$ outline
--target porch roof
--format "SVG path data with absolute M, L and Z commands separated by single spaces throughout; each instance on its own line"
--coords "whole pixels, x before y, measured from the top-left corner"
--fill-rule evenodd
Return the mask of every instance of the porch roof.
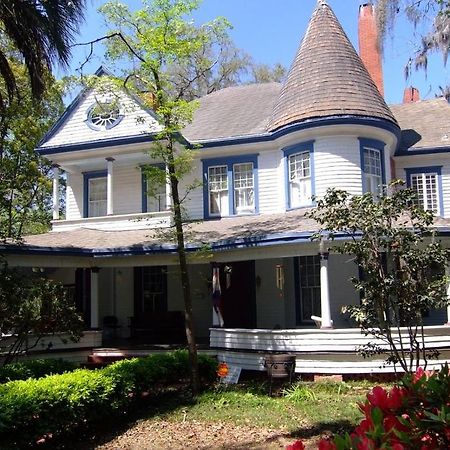
M 318 230 L 317 222 L 305 216 L 308 210 L 300 209 L 277 214 L 238 216 L 184 224 L 188 251 L 195 251 L 206 245 L 214 251 L 222 251 L 240 248 L 249 248 L 297 243 L 309 243 L 312 235 Z M 161 229 L 114 231 L 108 231 L 80 228 L 76 230 L 53 232 L 38 235 L 26 236 L 21 244 L 4 244 L 0 246 L 0 252 L 12 254 L 22 253 L 97 256 L 163 253 L 172 253 L 176 252 L 175 235 L 173 230 Z M 435 223 L 440 235 L 450 236 L 450 219 L 436 218 Z M 336 239 L 347 237 L 343 234 Z

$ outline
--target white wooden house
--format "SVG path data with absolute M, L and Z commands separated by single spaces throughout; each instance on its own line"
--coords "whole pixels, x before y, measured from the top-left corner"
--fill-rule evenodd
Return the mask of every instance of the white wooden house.
M 187 225 L 194 305 L 196 336 L 209 342 L 221 358 L 248 368 L 259 369 L 266 351 L 289 351 L 298 354 L 298 372 L 355 373 L 385 370 L 378 361 L 360 359 L 355 348 L 367 340 L 341 312 L 342 305 L 359 303 L 359 297 L 349 279 L 358 276 L 358 269 L 350 256 L 321 252 L 318 244 L 310 239 L 317 227 L 304 213 L 314 205 L 313 196 L 320 197 L 332 186 L 357 194 L 377 190 L 379 185 L 400 177 L 418 191 L 424 207 L 436 211 L 441 240 L 446 243 L 450 230 L 450 105 L 443 99 L 417 101 L 417 91 L 409 89 L 406 103 L 389 107 L 383 99 L 380 57 L 374 42 L 364 40 L 373 21 L 371 5 L 360 7 L 360 49 L 362 62 L 326 1 L 319 1 L 284 84 L 272 83 L 230 87 L 203 97 L 192 123 L 182 133 L 188 143 L 200 145 L 192 173 L 183 183 L 201 180 L 203 184 L 189 195 L 186 206 L 193 223 Z M 116 102 L 106 95 L 92 90 L 82 91 L 36 149 L 55 164 L 53 229 L 47 234 L 26 237 L 24 245 L 2 248 L 12 265 L 43 269 L 48 275 L 72 287 L 77 305 L 85 318 L 89 337 L 101 338 L 100 328 L 111 327 L 120 338 L 137 337 L 149 342 L 180 340 L 180 316 L 183 306 L 175 246 L 159 232 L 171 225 L 170 192 L 163 186 L 156 197 L 149 197 L 141 166 L 160 163 L 147 155 L 160 126 L 154 114 L 123 93 Z M 450 342 L 447 310 L 430 312 L 426 340 L 442 350 L 441 360 L 447 359 Z M 223 328 L 213 308 L 211 283 L 213 267 L 218 267 L 222 293 Z M 67 180 L 65 218 L 58 218 L 58 179 L 63 169 Z M 213 256 L 202 258 L 196 251 L 208 243 Z M 310 317 L 321 316 L 320 329 Z

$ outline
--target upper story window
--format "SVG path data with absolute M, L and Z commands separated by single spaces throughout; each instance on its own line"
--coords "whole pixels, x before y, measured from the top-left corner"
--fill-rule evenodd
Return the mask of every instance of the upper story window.
M 86 123 L 91 129 L 99 131 L 102 130 L 108 130 L 118 125 L 124 116 L 121 112 L 120 104 L 115 99 L 105 99 L 101 101 L 97 101 L 89 107 L 87 114 Z
M 287 209 L 308 206 L 312 206 L 313 190 L 314 183 L 313 176 L 313 142 L 308 142 L 288 148 L 283 151 L 286 159 L 287 183 Z
M 98 171 L 96 172 L 89 172 L 84 174 L 84 217 L 92 217 L 107 216 L 107 171 Z
M 205 217 L 220 217 L 238 214 L 256 213 L 258 209 L 257 200 L 257 155 L 249 155 L 247 156 L 231 157 L 227 159 L 212 159 L 203 161 L 204 175 L 204 201 Z
M 143 168 L 142 177 L 142 212 L 160 212 L 168 210 L 167 197 L 167 185 L 162 179 L 160 183 L 153 180 L 151 187 L 149 184 L 150 181 Z M 163 172 L 164 169 L 164 165 L 158 164 L 153 167 L 156 167 Z
M 442 203 L 441 166 L 436 166 L 432 167 L 412 168 L 405 169 L 407 177 L 407 186 L 411 188 L 416 192 L 417 198 L 417 203 L 422 209 L 431 211 L 436 214 L 441 215 L 443 207 Z
M 384 153 L 384 142 L 368 139 L 359 139 L 360 141 L 361 166 L 362 172 L 362 189 L 363 193 L 371 192 L 375 196 L 379 196 L 382 194 L 383 186 L 386 182 L 385 174 Z

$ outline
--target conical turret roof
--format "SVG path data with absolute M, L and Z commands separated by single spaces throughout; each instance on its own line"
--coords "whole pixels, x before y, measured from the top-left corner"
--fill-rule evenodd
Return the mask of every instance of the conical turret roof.
M 360 116 L 387 120 L 397 125 L 397 122 L 371 78 L 360 58 L 349 40 L 332 10 L 324 0 L 319 0 L 308 27 L 274 108 L 268 126 L 270 132 L 285 126 L 311 119 L 339 116 Z

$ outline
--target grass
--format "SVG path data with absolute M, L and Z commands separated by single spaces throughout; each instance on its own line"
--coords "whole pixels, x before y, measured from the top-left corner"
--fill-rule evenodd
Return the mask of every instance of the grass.
M 220 386 L 205 392 L 199 397 L 196 403 L 180 402 L 177 398 L 165 403 L 164 409 L 156 413 L 157 417 L 173 421 L 195 420 L 200 421 L 224 421 L 239 425 L 250 425 L 278 429 L 283 429 L 289 432 L 293 432 L 303 427 L 324 427 L 335 424 L 346 424 L 350 427 L 358 423 L 362 416 L 358 408 L 357 403 L 363 400 L 367 392 L 373 386 L 367 382 L 321 382 L 317 383 L 299 382 L 285 388 L 275 397 L 268 397 L 267 383 L 251 383 L 235 386 Z

